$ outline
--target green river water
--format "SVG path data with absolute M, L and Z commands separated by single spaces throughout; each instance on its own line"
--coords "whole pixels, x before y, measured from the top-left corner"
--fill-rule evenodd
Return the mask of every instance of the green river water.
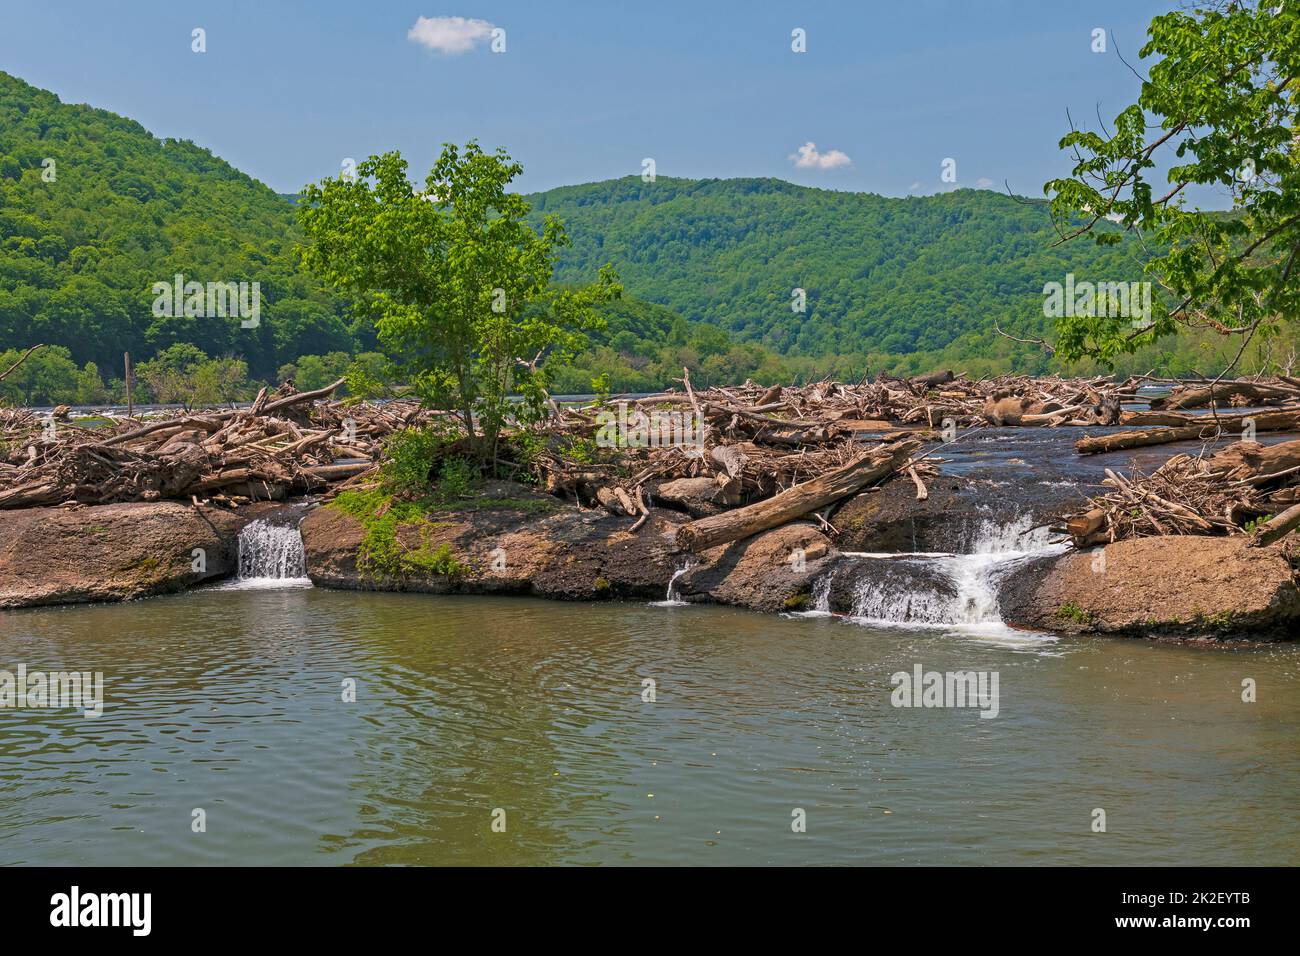
M 106 703 L 99 718 L 57 709 L 0 709 L 0 864 L 1015 864 L 1288 864 L 1298 859 L 1300 820 L 1293 803 L 1300 774 L 1300 645 L 1221 650 L 1104 639 L 1046 639 L 989 632 L 866 626 L 834 618 L 775 617 L 725 609 L 252 588 L 206 590 L 124 604 L 5 612 L 0 619 L 0 669 L 103 671 Z M 895 708 L 890 674 L 927 669 L 996 671 L 1000 677 L 999 716 L 983 720 L 975 708 Z M 1256 681 L 1258 701 L 1241 701 L 1245 678 Z M 1106 812 L 1106 832 L 1093 832 L 1095 808 Z M 205 833 L 192 829 L 195 809 L 207 815 Z M 791 829 L 796 809 L 806 816 L 806 833 Z M 655 701 L 643 700 L 644 679 L 655 681 Z M 342 700 L 348 679 L 356 682 L 356 702 Z M 492 829 L 496 809 L 504 811 L 504 833 Z

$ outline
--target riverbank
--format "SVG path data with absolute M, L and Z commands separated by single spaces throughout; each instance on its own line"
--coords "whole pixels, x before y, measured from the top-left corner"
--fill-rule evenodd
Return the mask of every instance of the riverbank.
M 66 427 L 19 409 L 6 417 L 0 495 L 0 607 L 121 600 L 179 591 L 236 574 L 246 528 L 259 519 L 300 531 L 274 535 L 284 560 L 320 587 L 344 590 L 530 596 L 573 601 L 626 600 L 724 604 L 766 613 L 800 613 L 921 627 L 986 627 L 1178 640 L 1267 641 L 1290 638 L 1300 616 L 1294 546 L 1285 534 L 1269 545 L 1256 530 L 1286 523 L 1300 491 L 1300 441 L 1288 440 L 1299 389 L 1236 383 L 1225 394 L 1184 388 L 1160 398 L 1144 383 L 1012 377 L 978 382 L 944 373 L 909 380 L 692 390 L 621 400 L 555 409 L 547 421 L 508 431 L 494 469 L 521 482 L 487 480 L 471 445 L 449 421 L 411 402 L 349 404 L 287 386 L 243 409 L 108 425 L 99 430 Z M 1198 413 L 1211 400 L 1272 402 L 1267 412 Z M 1260 444 L 1228 428 L 1247 424 L 1271 432 Z M 1168 427 L 1168 417 L 1194 417 L 1204 425 Z
M 300 529 L 304 570 L 315 586 L 339 590 L 530 596 L 569 601 L 665 601 L 729 605 L 757 612 L 837 615 L 887 625 L 933 627 L 999 627 L 1037 632 L 1227 642 L 1290 639 L 1300 623 L 1300 599 L 1289 549 L 1280 545 L 1253 549 L 1244 538 L 1180 536 L 1123 541 L 1081 553 L 1054 541 L 1043 520 L 1044 502 L 1013 515 L 973 496 L 979 480 L 954 478 L 911 526 L 909 538 L 886 492 L 863 493 L 844 505 L 838 535 L 803 520 L 698 553 L 683 551 L 675 542 L 690 514 L 659 507 L 637 531 L 603 509 L 581 509 L 524 485 L 487 481 L 466 500 L 438 507 L 394 509 L 393 502 L 345 495 L 330 503 L 260 503 L 232 509 L 163 502 L 0 511 L 0 607 L 115 601 L 180 591 L 237 575 L 241 532 L 256 520 Z

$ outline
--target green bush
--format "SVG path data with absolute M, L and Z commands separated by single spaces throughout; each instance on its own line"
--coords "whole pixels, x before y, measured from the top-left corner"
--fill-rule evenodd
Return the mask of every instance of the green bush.
M 445 437 L 429 429 L 407 428 L 392 435 L 385 444 L 386 459 L 380 470 L 380 483 L 387 493 L 408 498 L 422 498 L 429 495 L 431 476 L 442 454 Z
M 478 468 L 466 458 L 450 457 L 442 461 L 437 488 L 438 496 L 444 499 L 466 498 L 471 496 L 479 476 Z

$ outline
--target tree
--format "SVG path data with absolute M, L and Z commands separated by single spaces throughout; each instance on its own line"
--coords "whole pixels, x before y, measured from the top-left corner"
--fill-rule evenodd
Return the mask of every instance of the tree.
M 47 346 L 31 352 L 27 359 L 0 382 L 0 401 L 27 406 L 42 404 L 56 404 L 75 399 L 79 370 L 70 357 L 69 349 L 59 346 Z M 0 352 L 0 372 L 7 370 L 22 358 L 24 353 L 15 348 Z
M 413 188 L 400 152 L 389 152 L 360 163 L 355 177 L 328 179 L 304 189 L 298 218 L 311 241 L 303 260 L 330 285 L 344 292 L 375 319 L 381 345 L 416 394 L 432 405 L 455 410 L 484 458 L 491 459 L 514 390 L 524 397 L 523 413 L 541 414 L 553 368 L 584 345 L 585 333 L 602 325 L 596 305 L 622 294 L 611 268 L 603 268 L 596 283 L 575 288 L 551 285 L 557 251 L 569 241 L 559 220 L 548 216 L 539 235 L 526 221 L 528 202 L 506 188 L 523 169 L 502 150 L 488 155 L 473 140 L 462 149 L 447 143 L 419 191 Z
M 75 395 L 75 399 L 78 404 L 89 405 L 101 403 L 110 400 L 111 394 L 105 386 L 96 364 L 92 362 L 87 362 L 81 372 L 78 372 Z
M 184 343 L 177 343 L 160 353 L 152 360 L 141 363 L 135 370 L 137 379 L 145 384 L 156 401 L 163 404 L 181 404 L 186 408 L 228 403 L 243 397 L 247 390 L 248 367 L 242 360 L 233 358 L 210 359 L 197 347 Z
M 1279 335 L 1300 304 L 1300 172 L 1294 152 L 1300 77 L 1300 12 L 1296 5 L 1272 0 L 1241 2 L 1225 0 L 1159 16 L 1152 21 L 1141 58 L 1155 58 L 1137 101 L 1116 116 L 1113 133 L 1073 130 L 1059 142 L 1074 153 L 1072 176 L 1047 182 L 1045 189 L 1064 242 L 1086 234 L 1102 245 L 1118 243 L 1125 231 L 1137 233 L 1156 253 L 1146 267 L 1173 307 L 1154 310 L 1149 325 L 1121 316 L 1075 316 L 1058 320 L 1057 355 L 1070 360 L 1088 355 L 1108 362 L 1172 334 L 1205 329 L 1240 343 L 1233 366 L 1253 338 Z M 1187 192 L 1195 186 L 1226 188 L 1233 200 L 1230 212 L 1205 211 L 1189 206 Z M 1163 183 L 1157 182 L 1159 164 L 1171 162 Z

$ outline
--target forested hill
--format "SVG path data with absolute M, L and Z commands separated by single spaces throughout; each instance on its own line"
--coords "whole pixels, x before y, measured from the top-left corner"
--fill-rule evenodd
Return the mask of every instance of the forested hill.
M 355 350 L 367 333 L 347 327 L 341 303 L 295 264 L 297 232 L 292 205 L 264 185 L 191 142 L 156 138 L 138 123 L 103 110 L 63 103 L 56 96 L 0 71 L 0 350 L 40 343 L 66 347 L 78 364 L 94 360 L 104 371 L 119 370 L 125 349 L 142 359 L 181 341 L 199 346 L 208 356 L 243 356 L 258 376 L 273 377 L 278 364 L 302 355 Z M 241 328 L 238 319 L 154 317 L 152 283 L 172 280 L 177 273 L 199 282 L 259 281 L 264 304 L 258 328 Z
M 924 372 L 942 364 L 981 374 L 1015 367 L 1036 372 L 1047 366 L 1043 350 L 994 335 L 993 323 L 1028 338 L 1044 333 L 1042 286 L 1069 273 L 1097 280 L 1124 280 L 1139 275 L 1127 248 L 1079 242 L 1056 248 L 1044 207 L 990 192 L 962 190 L 936 197 L 897 199 L 808 188 L 770 179 L 643 181 L 633 178 L 552 190 L 531 196 L 535 220 L 557 213 L 574 239 L 562 258 L 559 280 L 588 280 L 608 261 L 622 277 L 628 297 L 606 311 L 610 327 L 556 379 L 565 391 L 586 391 L 594 378 L 619 391 L 665 387 L 687 364 L 702 384 L 885 372 Z M 34 403 L 121 395 L 122 353 L 166 371 L 194 369 L 205 360 L 228 362 L 236 393 L 290 376 L 302 383 L 327 380 L 375 349 L 374 331 L 299 265 L 294 203 L 190 141 L 157 138 L 138 123 L 104 110 L 63 103 L 54 95 L 0 71 L 0 358 L 8 364 L 32 344 L 50 345 L 0 386 L 0 400 Z M 240 319 L 154 316 L 152 286 L 176 276 L 201 283 L 259 282 L 262 306 L 258 327 L 242 328 Z M 794 288 L 807 290 L 806 313 L 790 309 Z
M 603 262 L 613 262 L 629 292 L 675 309 L 688 319 L 707 321 L 788 354 L 816 356 L 944 351 L 951 358 L 1007 356 L 1020 349 L 992 331 L 995 321 L 1028 337 L 1046 333 L 1049 324 L 1042 312 L 1044 282 L 1063 281 L 1067 272 L 1096 280 L 1123 281 L 1142 277 L 1131 244 L 1102 248 L 1085 239 L 1053 248 L 1056 237 L 1044 205 L 989 191 L 963 189 L 926 197 L 893 198 L 804 187 L 773 179 L 686 180 L 661 177 L 651 183 L 630 177 L 530 195 L 535 215 L 555 214 L 564 221 L 574 243 L 562 257 L 561 279 L 590 279 Z M 807 290 L 806 313 L 792 311 L 792 289 Z

